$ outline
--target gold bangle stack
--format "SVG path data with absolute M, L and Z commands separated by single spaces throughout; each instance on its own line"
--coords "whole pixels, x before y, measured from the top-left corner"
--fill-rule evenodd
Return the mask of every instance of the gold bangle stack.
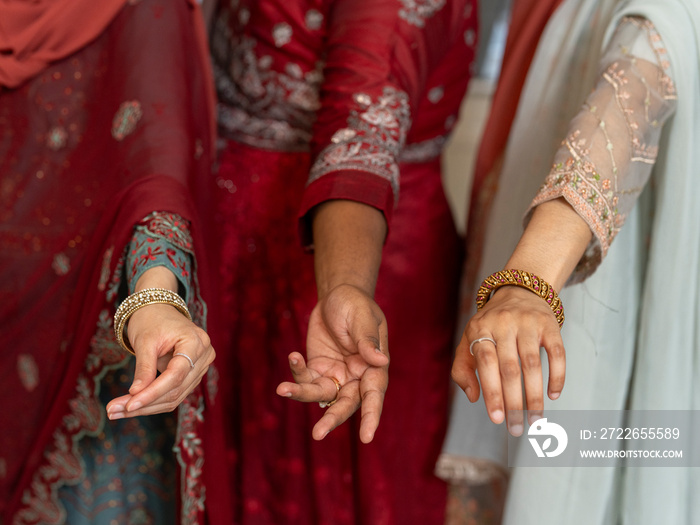
M 147 288 L 130 295 L 121 303 L 114 316 L 114 330 L 116 339 L 120 346 L 128 352 L 134 355 L 134 352 L 129 342 L 127 337 L 124 337 L 124 330 L 131 315 L 142 307 L 153 304 L 167 304 L 173 306 L 190 320 L 193 320 L 184 301 L 178 294 L 167 289 L 157 288 Z
M 513 285 L 528 289 L 542 298 L 547 302 L 555 316 L 560 327 L 563 326 L 564 318 L 564 312 L 563 305 L 557 293 L 551 285 L 534 274 L 520 270 L 509 269 L 497 272 L 486 278 L 479 288 L 476 298 L 477 310 L 482 309 L 496 290 L 502 286 Z

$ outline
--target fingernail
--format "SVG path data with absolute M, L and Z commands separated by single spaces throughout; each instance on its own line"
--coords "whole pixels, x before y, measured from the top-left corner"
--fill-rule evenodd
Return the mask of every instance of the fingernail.
M 142 380 L 138 380 L 134 381 L 129 390 L 131 391 L 132 390 L 137 388 L 142 384 Z
M 375 352 L 379 354 L 382 354 L 381 350 L 379 349 L 381 348 L 375 347 Z
M 282 396 L 288 398 L 292 397 L 292 393 L 291 392 L 287 392 L 283 394 L 282 395 Z
M 538 411 L 539 412 L 533 412 L 529 414 L 528 419 L 528 423 L 531 425 L 543 417 L 543 413 Z
M 297 359 L 293 359 L 290 361 L 292 365 L 294 365 L 298 364 L 298 360 Z
M 560 395 L 560 393 L 558 392 L 552 392 L 549 397 L 551 398 L 549 399 L 556 400 Z
M 142 403 L 137 401 L 138 402 L 134 402 L 127 406 L 127 411 L 135 411 L 142 407 Z
M 108 412 L 107 410 L 108 414 L 116 412 L 123 412 L 125 408 L 124 405 L 118 404 L 117 404 L 109 407 Z
M 504 415 L 504 413 L 500 410 L 496 410 L 491 413 L 491 418 L 493 421 L 497 421 L 498 423 L 502 422 Z
M 522 434 L 523 430 L 523 425 L 521 424 L 515 424 L 510 427 L 510 431 L 511 435 L 515 436 L 519 436 Z
M 331 431 L 328 431 L 324 434 L 322 439 L 326 437 L 330 432 Z
M 471 387 L 467 387 L 466 392 L 467 397 L 470 398 L 471 398 L 471 395 L 472 391 Z
M 125 417 L 125 414 L 122 412 L 111 412 L 113 413 L 108 413 L 108 418 L 111 420 L 116 420 L 121 419 Z

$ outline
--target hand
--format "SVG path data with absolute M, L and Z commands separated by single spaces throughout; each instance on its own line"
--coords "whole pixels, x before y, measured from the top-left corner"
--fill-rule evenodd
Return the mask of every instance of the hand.
M 484 307 L 469 322 L 458 345 L 452 369 L 452 378 L 465 392 L 471 402 L 477 402 L 480 393 L 479 380 L 484 394 L 484 400 L 491 420 L 498 425 L 502 422 L 506 413 L 509 432 L 515 436 L 521 435 L 523 430 L 523 404 L 521 374 L 524 382 L 525 397 L 530 423 L 540 418 L 543 410 L 543 388 L 540 347 L 544 347 L 548 355 L 549 365 L 548 396 L 553 400 L 558 398 L 563 388 L 565 376 L 565 353 L 559 325 L 547 303 L 530 291 L 513 286 L 507 286 L 498 290 Z M 473 345 L 473 357 L 469 351 L 470 342 L 485 337 L 495 340 L 496 345 L 486 340 Z
M 320 441 L 331 431 L 344 422 L 361 406 L 362 414 L 360 429 L 360 440 L 365 443 L 371 442 L 378 426 L 388 382 L 388 372 L 389 360 L 387 323 L 382 311 L 370 296 L 359 288 L 348 285 L 340 285 L 333 289 L 318 302 L 311 315 L 307 340 L 307 363 L 299 352 L 294 352 L 289 355 L 290 366 L 295 382 L 282 382 L 276 392 L 281 396 L 304 402 L 328 402 L 338 400 L 327 409 L 312 431 L 313 438 Z M 331 377 L 339 380 L 340 390 Z
M 207 333 L 190 321 L 172 306 L 165 304 L 152 304 L 137 310 L 130 318 L 128 324 L 128 337 L 136 356 L 136 366 L 134 379 L 128 394 L 114 399 L 107 404 L 108 419 L 118 419 L 173 411 L 197 386 L 215 358 L 215 353 Z M 193 369 L 188 359 L 182 356 L 175 356 L 176 352 L 189 356 L 194 364 Z M 157 371 L 162 372 L 156 379 Z

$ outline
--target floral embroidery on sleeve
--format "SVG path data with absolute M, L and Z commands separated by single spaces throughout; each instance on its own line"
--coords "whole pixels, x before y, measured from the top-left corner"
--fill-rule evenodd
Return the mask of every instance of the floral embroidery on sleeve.
M 662 126 L 675 109 L 676 93 L 660 37 L 650 22 L 634 18 L 628 18 L 623 20 L 603 61 L 604 69 L 595 88 L 577 116 L 573 119 L 567 136 L 556 154 L 553 167 L 531 205 L 531 209 L 544 202 L 561 197 L 565 198 L 589 225 L 595 236 L 576 270 L 571 282 L 580 281 L 593 271 L 605 255 L 647 182 L 656 159 Z M 636 53 L 641 53 L 644 58 L 637 58 Z
M 186 298 L 190 292 L 192 267 L 193 245 L 188 222 L 177 214 L 165 212 L 155 212 L 142 220 L 135 228 L 133 236 L 127 252 L 127 275 L 130 293 L 133 292 L 136 282 L 145 271 L 156 266 L 164 266 L 171 270 L 177 277 L 180 283 L 181 290 Z
M 331 144 L 321 151 L 311 170 L 307 185 L 330 173 L 343 170 L 355 170 L 368 172 L 386 179 L 391 183 L 395 199 L 398 199 L 399 183 L 398 157 L 405 142 L 407 133 L 411 124 L 409 101 L 407 94 L 392 87 L 385 87 L 381 95 L 373 101 L 369 95 L 362 93 L 355 94 L 353 98 L 359 109 L 352 110 L 347 122 L 347 127 L 336 131 L 331 139 Z

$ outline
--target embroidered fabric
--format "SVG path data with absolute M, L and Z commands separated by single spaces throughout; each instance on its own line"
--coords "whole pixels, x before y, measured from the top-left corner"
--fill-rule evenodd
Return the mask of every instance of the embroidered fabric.
M 395 200 L 399 197 L 399 182 L 398 157 L 406 138 L 406 134 L 411 125 L 410 108 L 407 94 L 392 87 L 385 87 L 381 96 L 375 101 L 368 95 L 363 93 L 357 94 L 352 98 L 358 108 L 352 109 L 348 121 L 348 127 L 337 130 L 331 139 L 331 143 L 318 156 L 310 172 L 308 184 L 331 172 L 343 170 L 355 170 L 368 171 L 391 182 Z
M 456 72 L 450 57 L 457 54 L 447 46 L 453 37 L 462 40 L 459 53 L 474 46 L 476 34 L 470 22 L 473 14 L 472 4 L 449 6 L 445 0 L 405 0 L 372 5 L 372 9 L 383 14 L 371 17 L 372 22 L 398 28 L 397 41 L 359 42 L 341 35 L 355 31 L 358 21 L 344 11 L 359 13 L 362 8 L 349 2 L 326 2 L 320 8 L 317 2 L 302 1 L 282 6 L 277 1 L 261 2 L 237 0 L 221 3 L 214 18 L 211 45 L 219 103 L 217 110 L 221 136 L 255 147 L 284 152 L 311 152 L 316 161 L 309 183 L 327 174 L 346 170 L 363 171 L 389 181 L 394 189 L 398 188 L 398 162 L 424 162 L 437 158 L 456 119 L 453 103 L 462 86 L 465 74 Z M 404 127 L 396 137 L 383 133 L 378 140 L 370 135 L 366 122 L 375 108 L 368 108 L 371 103 L 383 104 L 383 117 L 392 119 Z M 429 39 L 429 31 L 439 13 L 450 20 L 450 37 L 439 43 Z M 390 72 L 377 67 L 384 59 L 384 47 L 402 55 L 404 71 Z M 410 49 L 425 49 L 436 60 L 422 61 Z M 409 133 L 411 111 L 419 116 L 419 123 L 413 122 L 420 134 Z M 403 91 L 400 103 L 391 107 L 385 97 L 396 96 Z M 361 75 L 351 75 L 366 60 Z M 364 106 L 356 101 L 370 98 Z M 335 133 L 343 127 L 343 135 Z M 387 111 L 396 111 L 392 118 Z M 407 151 L 400 157 L 404 145 Z
M 134 229 L 134 234 L 130 244 L 127 248 L 127 261 L 129 293 L 133 293 L 137 282 L 145 271 L 154 267 L 163 266 L 171 270 L 177 277 L 179 284 L 179 294 L 186 301 L 190 291 L 192 270 L 192 261 L 194 256 L 192 240 L 189 228 L 191 224 L 177 214 L 165 212 L 154 212 L 142 220 Z
M 657 155 L 658 145 L 662 126 L 675 110 L 676 94 L 664 46 L 652 23 L 643 19 L 629 17 L 621 22 L 600 63 L 602 70 L 598 83 L 579 113 L 572 121 L 566 137 L 556 154 L 553 167 L 531 205 L 530 210 L 543 202 L 561 197 L 565 198 L 588 223 L 595 235 L 569 282 L 580 282 L 595 270 L 606 253 L 648 180 Z
M 425 21 L 432 16 L 445 5 L 446 0 L 401 0 L 402 7 L 399 12 L 399 16 L 404 19 L 407 23 L 418 27 L 422 27 L 425 25 Z
M 219 102 L 217 108 L 219 127 L 223 136 L 257 147 L 290 151 L 307 151 L 312 135 L 311 131 L 315 118 L 315 112 L 320 108 L 319 91 L 323 77 L 322 72 L 323 62 L 317 61 L 314 68 L 304 71 L 299 63 L 288 62 L 281 70 L 276 68 L 272 56 L 262 53 L 256 39 L 237 29 L 247 24 L 251 12 L 242 7 L 234 19 L 235 11 L 222 10 L 216 19 L 212 35 L 212 47 L 213 67 Z M 306 24 L 313 28 L 321 28 L 324 16 L 314 9 L 306 12 Z M 272 31 L 272 37 L 277 47 L 293 35 L 278 24 Z

